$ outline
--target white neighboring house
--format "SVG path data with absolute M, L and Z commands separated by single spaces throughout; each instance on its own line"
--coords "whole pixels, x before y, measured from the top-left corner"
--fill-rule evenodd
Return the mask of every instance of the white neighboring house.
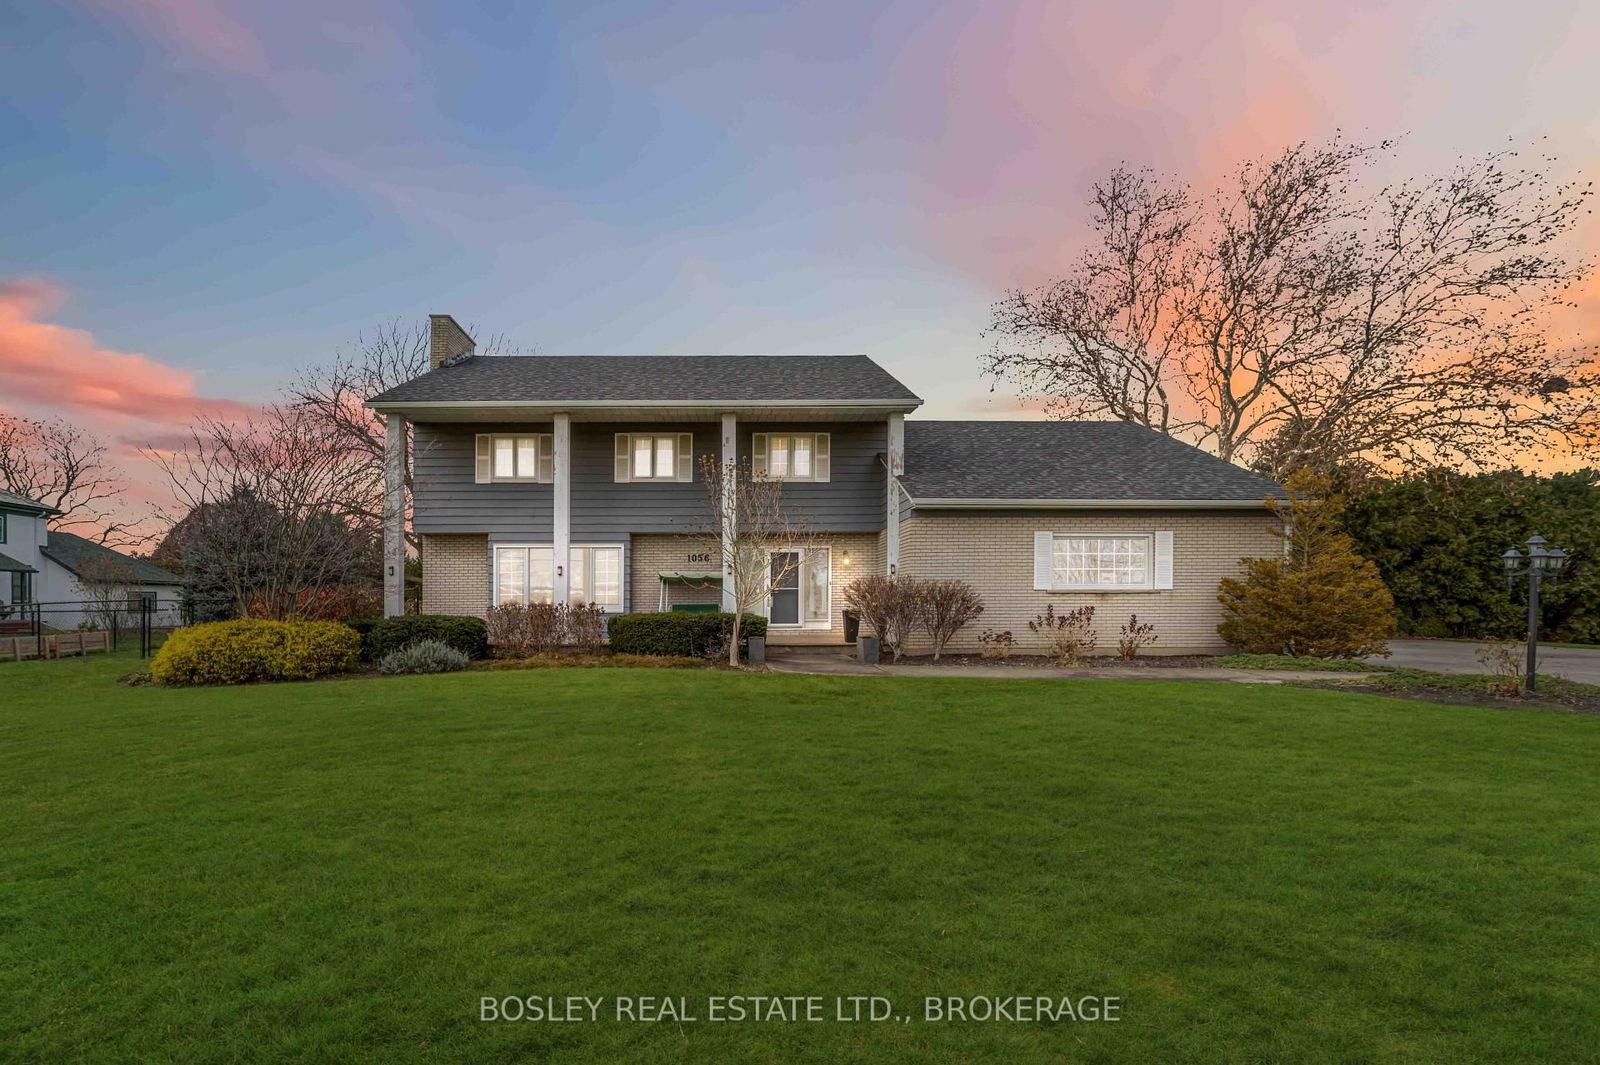
M 141 599 L 153 602 L 155 624 L 167 626 L 179 623 L 182 595 L 180 578 L 151 564 L 66 532 L 49 530 L 46 523 L 60 511 L 45 504 L 0 489 L 0 625 L 19 622 L 31 614 L 21 608 L 26 604 L 39 604 L 41 623 L 56 630 L 72 630 L 95 621 L 96 607 L 115 603 L 133 614 L 123 614 L 123 623 L 136 620 Z

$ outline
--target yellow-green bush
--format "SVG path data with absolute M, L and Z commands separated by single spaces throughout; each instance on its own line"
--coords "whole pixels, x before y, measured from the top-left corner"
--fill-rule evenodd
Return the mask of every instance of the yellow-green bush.
M 150 665 L 153 681 L 173 685 L 217 685 L 292 679 L 308 679 L 354 669 L 359 659 L 360 637 L 353 629 L 341 623 L 328 621 L 294 621 L 239 620 L 200 624 L 178 629 L 171 634 Z

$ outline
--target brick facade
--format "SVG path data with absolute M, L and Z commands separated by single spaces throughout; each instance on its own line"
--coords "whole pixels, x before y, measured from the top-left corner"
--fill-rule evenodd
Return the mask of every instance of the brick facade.
M 1281 542 L 1270 533 L 1271 519 L 1264 511 L 1133 510 L 1021 512 L 921 511 L 901 525 L 901 574 L 908 577 L 965 579 L 975 587 L 987 608 L 980 619 L 957 634 L 949 646 L 950 651 L 976 651 L 983 629 L 1011 630 L 1017 653 L 1038 653 L 1043 643 L 1028 630 L 1028 623 L 1051 602 L 1058 612 L 1091 603 L 1095 607 L 1099 653 L 1115 653 L 1118 628 L 1135 612 L 1142 622 L 1154 623 L 1157 640 L 1144 654 L 1216 653 L 1227 649 L 1215 632 L 1222 615 L 1216 596 L 1219 579 L 1236 573 L 1242 557 L 1267 557 L 1281 551 Z M 1033 589 L 1033 538 L 1036 531 L 1063 533 L 1173 533 L 1173 589 L 1157 591 L 1115 592 L 1052 592 Z M 920 637 L 910 648 L 914 654 L 925 650 L 926 640 Z
M 490 604 L 490 559 L 487 535 L 453 534 L 422 535 L 420 542 L 422 573 L 422 609 L 424 613 L 485 616 Z

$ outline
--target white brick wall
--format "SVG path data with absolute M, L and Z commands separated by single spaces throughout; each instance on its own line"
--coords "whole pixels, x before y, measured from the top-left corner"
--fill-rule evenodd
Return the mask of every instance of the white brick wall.
M 423 613 L 486 616 L 490 601 L 490 561 L 487 535 L 466 534 L 430 534 L 421 536 L 420 549 L 422 568 L 422 608 Z
M 914 578 L 963 578 L 973 585 L 985 602 L 985 613 L 951 640 L 949 651 L 975 651 L 983 629 L 1011 630 L 1019 653 L 1039 653 L 1043 644 L 1026 626 L 1052 602 L 1058 612 L 1088 604 L 1096 607 L 1097 653 L 1115 654 L 1118 628 L 1135 612 L 1141 621 L 1153 623 L 1158 641 L 1141 652 L 1149 654 L 1216 653 L 1227 649 L 1215 632 L 1222 615 L 1216 596 L 1219 579 L 1237 574 L 1239 558 L 1271 556 L 1281 551 L 1281 541 L 1269 533 L 1272 520 L 1264 511 L 1131 510 L 1127 511 L 976 512 L 920 511 L 902 524 L 901 573 Z M 1115 593 L 1034 591 L 1033 586 L 1033 539 L 1035 531 L 1099 533 L 1173 533 L 1174 586 L 1171 590 Z M 912 647 L 913 654 L 927 650 L 921 638 Z

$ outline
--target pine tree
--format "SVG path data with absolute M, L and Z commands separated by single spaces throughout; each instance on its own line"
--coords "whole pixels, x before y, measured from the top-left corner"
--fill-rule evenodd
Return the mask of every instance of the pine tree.
M 1287 479 L 1288 501 L 1271 505 L 1282 526 L 1273 532 L 1284 540 L 1284 551 L 1280 557 L 1244 559 L 1244 579 L 1226 578 L 1220 583 L 1219 598 L 1227 615 L 1217 630 L 1228 644 L 1247 653 L 1278 653 L 1299 657 L 1352 658 L 1389 653 L 1385 640 L 1394 628 L 1394 603 L 1375 565 L 1356 554 L 1352 539 L 1339 526 L 1344 503 L 1327 478 L 1302 471 Z

